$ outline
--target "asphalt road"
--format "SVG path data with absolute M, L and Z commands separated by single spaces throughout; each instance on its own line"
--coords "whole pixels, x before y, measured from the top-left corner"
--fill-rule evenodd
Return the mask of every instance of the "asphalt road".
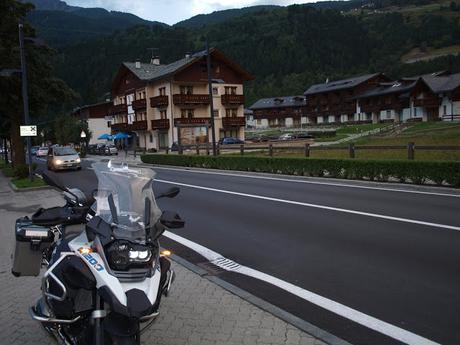
M 174 183 L 181 184 L 181 194 L 175 199 L 161 200 L 160 207 L 178 211 L 186 221 L 186 228 L 173 232 L 213 250 L 238 263 L 270 275 L 431 341 L 444 344 L 460 344 L 460 275 L 460 198 L 452 195 L 414 193 L 377 189 L 359 188 L 344 182 L 336 183 L 345 185 L 313 184 L 289 180 L 257 178 L 169 169 L 156 169 L 158 179 L 155 183 L 157 190 L 164 190 Z M 220 277 L 353 344 L 394 344 L 399 342 L 374 327 L 365 327 L 269 284 L 236 273 L 221 272 Z M 60 172 L 56 176 L 68 186 L 79 187 L 88 192 L 95 188 L 95 176 L 90 170 L 84 169 L 80 172 Z M 163 242 L 187 259 L 198 264 L 204 261 L 202 257 L 166 238 Z

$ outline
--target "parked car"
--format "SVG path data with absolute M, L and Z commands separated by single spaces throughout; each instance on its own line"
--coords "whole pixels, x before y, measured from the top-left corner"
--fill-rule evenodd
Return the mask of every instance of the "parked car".
M 244 144 L 244 141 L 241 140 L 237 138 L 231 137 L 227 137 L 219 140 L 219 145 L 223 145 L 240 144 Z
M 69 147 L 53 147 L 49 149 L 47 160 L 47 165 L 49 170 L 54 170 L 77 169 L 77 170 L 81 169 L 81 160 L 77 152 L 73 148 Z
M 294 134 L 290 133 L 285 133 L 278 137 L 278 140 L 287 141 L 296 139 L 296 136 Z
M 314 137 L 306 132 L 299 132 L 301 133 L 297 133 L 296 136 L 297 139 L 310 139 Z
M 95 150 L 95 154 L 102 155 L 106 154 L 105 153 L 105 149 L 106 145 L 104 144 L 97 144 Z
M 38 146 L 32 146 L 31 149 L 31 154 L 34 156 L 36 156 L 37 152 L 38 151 L 40 147 Z
M 118 150 L 115 145 L 106 145 L 104 149 L 104 154 L 107 155 L 118 155 Z
M 36 156 L 39 157 L 46 157 L 48 155 L 49 149 L 48 147 L 39 147 L 39 148 L 36 153 Z
M 92 145 L 88 145 L 87 152 L 89 154 L 95 154 L 97 153 L 96 148 L 97 150 L 97 145 L 95 144 L 90 144 Z

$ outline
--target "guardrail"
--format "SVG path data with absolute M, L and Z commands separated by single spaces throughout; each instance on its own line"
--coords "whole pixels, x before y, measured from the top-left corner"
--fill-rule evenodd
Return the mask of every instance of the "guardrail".
M 339 150 L 348 151 L 349 158 L 356 158 L 356 152 L 362 150 L 407 150 L 407 159 L 414 160 L 416 151 L 460 151 L 460 145 L 417 145 L 413 142 L 410 142 L 406 145 L 355 145 L 354 143 L 344 146 L 312 146 L 308 143 L 303 145 L 294 146 L 280 145 L 275 145 L 271 144 L 267 145 L 249 145 L 245 144 L 237 145 L 217 145 L 217 154 L 221 154 L 221 151 L 239 151 L 240 155 L 244 155 L 245 152 L 264 151 L 268 151 L 268 156 L 273 157 L 275 151 L 299 151 L 303 152 L 304 157 L 310 157 L 311 151 L 326 151 Z M 198 155 L 203 154 L 210 155 L 212 151 L 212 144 L 201 144 L 199 145 L 186 145 L 178 146 L 177 150 L 179 154 L 183 154 L 185 150 L 192 151 Z M 170 149 L 166 149 L 166 153 L 169 153 Z

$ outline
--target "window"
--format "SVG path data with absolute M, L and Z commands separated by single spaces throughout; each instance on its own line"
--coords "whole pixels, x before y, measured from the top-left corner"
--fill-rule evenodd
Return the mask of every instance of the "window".
M 414 117 L 417 117 L 417 108 L 414 108 Z
M 194 112 L 194 110 L 192 109 L 181 109 L 181 118 L 186 118 L 190 119 L 193 118 Z
M 447 107 L 445 104 L 443 107 L 443 115 L 447 115 Z
M 180 94 L 192 95 L 193 93 L 193 86 L 180 86 Z
M 111 127 L 111 122 L 109 121 L 107 121 L 107 127 Z
M 162 119 L 166 119 L 167 117 L 166 110 L 161 110 L 160 113 L 160 118 Z
M 213 113 L 214 118 L 215 117 L 219 117 L 219 110 L 214 110 Z
M 225 87 L 225 94 L 228 95 L 236 95 L 237 93 L 237 87 L 227 87 L 229 86 Z
M 392 111 L 388 110 L 386 112 L 386 118 L 389 119 L 391 118 L 391 112 Z
M 218 88 L 217 87 L 213 87 L 212 89 L 213 95 L 218 95 Z
M 237 117 L 237 109 L 226 109 L 226 117 Z
M 257 119 L 257 122 L 256 120 L 257 125 L 261 125 L 262 122 L 261 119 Z
M 153 135 L 151 134 L 149 134 L 149 139 L 150 143 L 153 143 Z
M 160 89 L 159 87 L 159 95 L 161 96 L 165 96 L 166 94 L 166 89 L 165 87 L 161 87 Z

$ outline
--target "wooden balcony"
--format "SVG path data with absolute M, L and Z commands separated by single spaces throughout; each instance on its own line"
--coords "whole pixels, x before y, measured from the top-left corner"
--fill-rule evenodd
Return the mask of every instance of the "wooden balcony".
M 118 104 L 120 105 L 115 105 L 110 108 L 110 111 L 109 111 L 111 115 L 122 114 L 126 114 L 127 112 L 127 105 L 125 104 Z
M 151 124 L 152 130 L 168 130 L 170 127 L 170 123 L 169 119 L 160 119 L 156 120 L 151 120 Z
M 221 104 L 224 105 L 239 105 L 244 104 L 245 100 L 245 99 L 244 95 L 237 95 L 225 94 L 221 96 Z
M 182 118 L 174 119 L 174 125 L 177 126 L 191 126 L 204 125 L 209 126 L 210 122 L 210 118 L 206 117 L 204 118 Z
M 166 95 L 160 95 L 162 96 L 151 97 L 150 100 L 150 105 L 152 108 L 157 107 L 164 107 L 168 106 L 169 102 L 169 97 Z
M 210 104 L 210 98 L 208 94 L 193 94 L 189 95 L 185 94 L 174 94 L 173 97 L 173 103 L 177 105 L 205 105 Z
M 223 118 L 222 119 L 222 124 L 224 128 L 235 127 L 241 127 L 246 125 L 246 121 L 245 117 L 225 117 Z
M 147 122 L 148 121 L 144 120 L 142 121 L 134 121 L 130 126 L 130 130 L 135 131 L 144 131 L 148 129 Z
M 415 107 L 419 107 L 432 108 L 439 107 L 441 103 L 441 100 L 438 98 L 427 98 L 425 99 L 418 99 L 414 100 L 414 105 Z
M 145 110 L 146 108 L 146 99 L 140 99 L 132 102 L 132 106 L 134 110 Z
M 112 122 L 111 127 L 112 132 L 122 132 L 129 131 L 130 129 L 130 125 L 127 123 L 119 123 L 113 124 Z

